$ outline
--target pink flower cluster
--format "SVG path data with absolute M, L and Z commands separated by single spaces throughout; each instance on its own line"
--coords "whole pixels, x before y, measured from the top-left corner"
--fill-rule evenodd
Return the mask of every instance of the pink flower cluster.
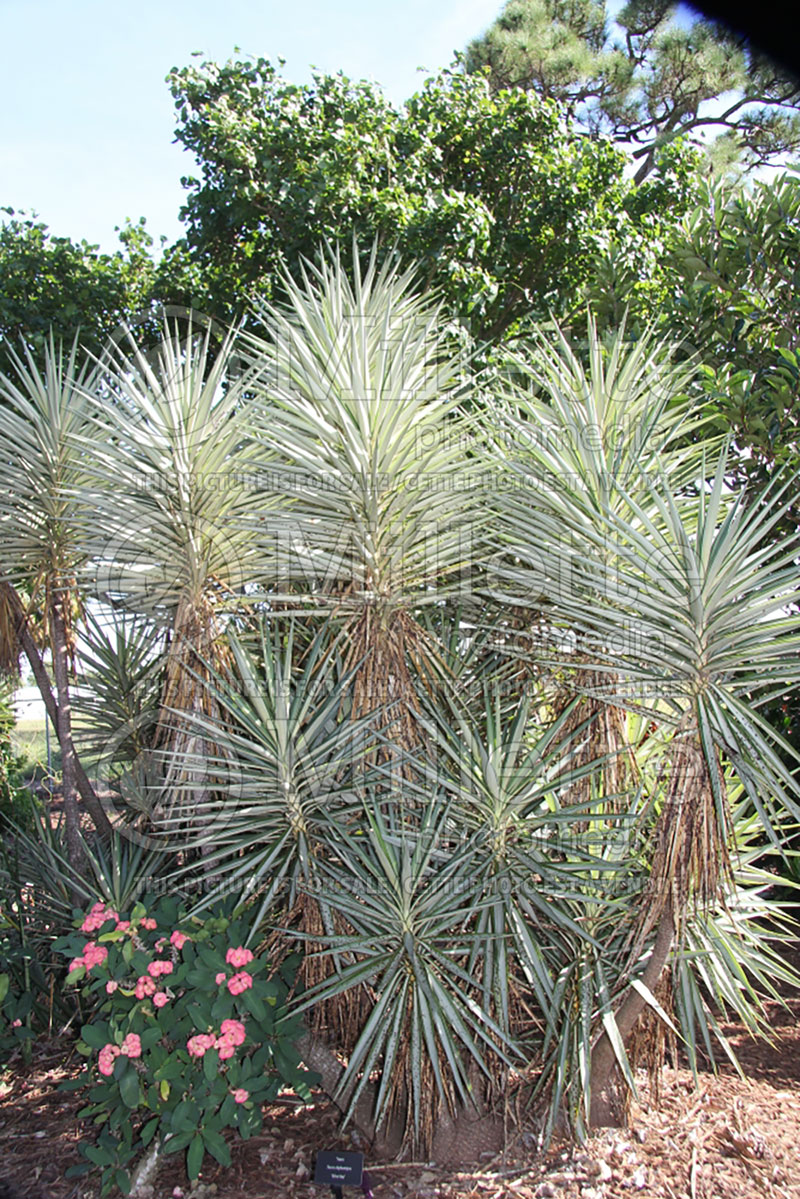
M 242 1044 L 246 1037 L 246 1030 L 243 1022 L 233 1019 L 227 1019 L 222 1021 L 219 1037 L 209 1033 L 193 1035 L 187 1042 L 187 1049 L 191 1057 L 202 1058 L 207 1050 L 214 1048 L 218 1051 L 220 1060 L 226 1060 L 233 1056 L 236 1048 Z
M 239 1104 L 245 1103 L 249 1097 L 249 1092 L 243 1088 L 238 1088 L 231 1092 L 235 1102 Z
M 151 917 L 143 917 L 140 921 L 141 926 L 146 929 L 152 931 L 156 929 L 157 923 L 155 919 Z
M 229 948 L 226 953 L 226 962 L 237 968 L 237 972 L 226 982 L 229 992 L 233 995 L 239 995 L 252 986 L 252 976 L 246 971 L 238 969 L 254 960 L 254 954 L 248 949 L 240 946 Z M 215 981 L 218 986 L 226 981 L 227 975 L 223 970 L 215 974 Z
M 141 1057 L 142 1048 L 139 1035 L 135 1033 L 129 1033 L 125 1038 L 121 1047 L 108 1043 L 99 1051 L 98 1060 L 98 1070 L 105 1076 L 110 1076 L 113 1071 L 115 1058 L 121 1055 L 132 1059 Z
M 187 1044 L 187 1049 L 190 1056 L 199 1058 L 203 1057 L 206 1051 L 215 1047 L 216 1037 L 212 1034 L 196 1034 L 188 1039 Z
M 155 994 L 158 988 L 153 978 L 147 974 L 139 977 L 136 983 L 135 990 L 135 995 L 136 999 L 141 1000 Z
M 111 919 L 118 920 L 118 915 L 117 911 L 110 907 L 106 907 L 102 902 L 97 902 L 92 907 L 89 913 L 85 918 L 81 926 L 81 931 L 88 933 L 92 933 L 98 931 L 107 920 Z
M 174 967 L 172 961 L 159 960 L 155 960 L 148 965 L 147 969 L 148 973 L 151 977 L 156 978 L 162 975 L 167 975 L 173 972 Z
M 180 951 L 186 942 L 191 939 L 188 935 L 176 929 L 171 934 L 169 939 L 171 944 L 178 950 Z
M 247 965 L 253 960 L 253 953 L 248 949 L 240 946 L 235 948 L 229 948 L 226 954 L 226 962 L 231 965 L 237 968 Z
M 239 995 L 252 986 L 252 977 L 247 971 L 240 971 L 229 979 L 227 985 L 229 992 L 233 995 Z
M 91 941 L 85 944 L 82 956 L 77 957 L 70 962 L 69 969 L 71 971 L 83 965 L 88 972 L 92 967 L 105 961 L 108 956 L 108 951 L 106 947 L 97 945 L 95 942 Z

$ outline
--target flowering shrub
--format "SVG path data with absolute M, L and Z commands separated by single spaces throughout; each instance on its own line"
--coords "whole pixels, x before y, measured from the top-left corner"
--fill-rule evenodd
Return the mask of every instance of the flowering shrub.
M 274 1099 L 282 1086 L 308 1098 L 310 1076 L 301 1066 L 294 1042 L 300 1031 L 299 1022 L 287 1016 L 284 1004 L 296 970 L 296 961 L 286 961 L 281 971 L 268 979 L 267 964 L 244 945 L 249 931 L 244 918 L 235 918 L 222 906 L 203 918 L 186 918 L 174 900 L 166 899 L 148 909 L 140 903 L 123 919 L 116 910 L 97 902 L 79 923 L 79 930 L 58 942 L 58 949 L 70 959 L 68 982 L 80 985 L 94 1007 L 94 1016 L 82 1029 L 78 1049 L 88 1059 L 83 1075 L 68 1088 L 89 1087 L 89 1105 L 80 1113 L 101 1126 L 96 1144 L 80 1145 L 86 1161 L 71 1171 L 75 1174 L 97 1167 L 102 1171 L 102 1195 L 116 1186 L 125 1194 L 131 1189 L 132 1166 L 148 1147 L 167 1153 L 185 1151 L 188 1177 L 197 1178 L 207 1151 L 224 1166 L 231 1158 L 221 1131 L 230 1126 L 246 1139 L 261 1127 L 261 1105 Z

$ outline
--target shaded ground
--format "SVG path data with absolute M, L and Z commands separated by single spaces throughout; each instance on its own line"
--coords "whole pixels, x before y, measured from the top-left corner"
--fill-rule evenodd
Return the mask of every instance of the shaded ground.
M 800 995 L 789 998 L 791 1013 L 772 1005 L 776 1045 L 754 1042 L 734 1025 L 728 1029 L 749 1077 L 744 1081 L 729 1067 L 718 1075 L 704 1074 L 697 1089 L 686 1069 L 666 1070 L 659 1111 L 634 1105 L 631 1129 L 604 1133 L 584 1148 L 556 1145 L 545 1157 L 537 1153 L 532 1136 L 518 1136 L 503 1157 L 488 1161 L 472 1173 L 452 1174 L 425 1163 L 367 1163 L 376 1199 L 619 1199 L 638 1196 L 666 1199 L 752 1199 L 759 1196 L 800 1199 Z M 77 1096 L 57 1092 L 57 1084 L 77 1071 L 76 1058 L 65 1059 L 65 1046 L 54 1041 L 36 1045 L 30 1068 L 15 1060 L 0 1076 L 0 1179 L 16 1186 L 20 1199 L 96 1199 L 97 1189 L 85 1181 L 64 1181 L 63 1171 L 79 1158 L 77 1147 L 81 1135 L 91 1135 L 91 1124 L 82 1131 L 74 1115 L 84 1102 Z M 322 1101 L 308 1109 L 291 1104 L 267 1108 L 264 1131 L 247 1143 L 231 1140 L 233 1167 L 224 1171 L 209 1159 L 197 1185 L 190 1187 L 179 1159 L 167 1159 L 158 1176 L 154 1199 L 278 1199 L 326 1199 L 331 1192 L 310 1182 L 316 1150 L 354 1147 L 337 1136 L 333 1111 Z M 360 1190 L 347 1190 L 345 1196 L 360 1197 Z

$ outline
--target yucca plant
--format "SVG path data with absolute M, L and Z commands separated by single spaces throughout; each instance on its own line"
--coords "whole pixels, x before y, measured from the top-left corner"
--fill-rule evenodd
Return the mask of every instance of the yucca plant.
M 647 967 L 651 990 L 685 921 L 690 901 L 709 911 L 730 886 L 732 829 L 723 771 L 726 762 L 745 789 L 766 834 L 777 847 L 781 844 L 780 826 L 786 812 L 796 821 L 800 812 L 795 779 L 786 763 L 793 760 L 792 748 L 780 740 L 759 714 L 759 705 L 777 691 L 797 686 L 800 622 L 790 603 L 796 594 L 797 545 L 774 541 L 769 535 L 795 497 L 795 479 L 777 480 L 757 496 L 729 495 L 726 481 L 727 453 L 721 453 L 712 481 L 701 488 L 693 510 L 674 502 L 666 475 L 648 485 L 649 512 L 630 495 L 631 518 L 612 512 L 580 535 L 591 547 L 584 563 L 612 535 L 619 588 L 612 601 L 598 584 L 594 600 L 586 595 L 563 605 L 588 644 L 614 663 L 620 705 L 639 707 L 658 723 L 675 730 L 667 754 L 668 787 L 653 838 L 650 887 L 641 914 L 637 947 L 655 929 L 656 944 Z M 628 995 L 615 1016 L 623 1038 L 631 1031 L 642 1006 L 641 995 Z M 613 1045 L 602 1037 L 595 1051 L 595 1080 L 608 1078 L 614 1063 Z
M 231 627 L 227 634 L 231 665 L 225 675 L 215 675 L 213 696 L 220 720 L 194 712 L 188 725 L 202 750 L 186 748 L 180 767 L 190 781 L 202 770 L 216 777 L 215 787 L 200 800 L 189 782 L 186 799 L 198 816 L 196 831 L 175 838 L 182 846 L 202 850 L 208 893 L 201 906 L 213 902 L 218 886 L 227 894 L 237 885 L 243 898 L 255 895 L 259 904 L 254 927 L 267 915 L 291 912 L 297 903 L 300 885 L 310 886 L 321 847 L 320 820 L 333 809 L 348 811 L 360 806 L 358 791 L 364 780 L 363 762 L 375 737 L 368 734 L 368 721 L 341 718 L 351 680 L 342 667 L 342 639 L 324 623 L 308 641 L 301 620 L 281 613 L 259 619 L 256 627 L 237 634 Z M 165 833 L 184 828 L 180 805 L 164 825 Z
M 356 1033 L 336 1094 L 349 1120 L 367 1100 L 369 1126 L 379 1131 L 392 1116 L 387 1139 L 392 1140 L 392 1122 L 413 1145 L 435 1154 L 435 1131 L 451 1131 L 460 1111 L 480 1117 L 485 1086 L 500 1089 L 510 1066 L 523 1064 L 518 1046 L 481 999 L 480 972 L 474 969 L 476 939 L 487 940 L 475 927 L 476 916 L 488 902 L 474 876 L 481 850 L 475 838 L 462 838 L 447 795 L 432 793 L 423 811 L 397 802 L 366 802 L 360 826 L 351 827 L 335 815 L 328 820 L 328 852 L 319 862 L 322 902 L 344 922 L 344 931 L 312 936 L 335 959 L 337 968 L 303 996 L 303 1008 L 366 991 L 370 1001 L 367 1016 Z M 373 1090 L 369 1081 L 377 1071 L 378 1081 Z
M 649 885 L 638 904 L 635 934 L 627 927 L 628 972 L 636 984 L 616 1007 L 592 1046 L 592 1121 L 618 1119 L 622 1071 L 630 1073 L 623 1047 L 656 985 L 692 902 L 712 912 L 729 884 L 731 827 L 721 768 L 725 759 L 735 768 L 769 831 L 772 796 L 795 812 L 794 785 L 777 742 L 758 714 L 759 698 L 796 683 L 796 621 L 787 606 L 795 591 L 797 546 L 779 547 L 769 536 L 788 505 L 791 486 L 779 484 L 756 497 L 731 496 L 726 483 L 727 453 L 716 455 L 710 478 L 706 463 L 711 448 L 699 440 L 675 453 L 675 437 L 687 433 L 686 370 L 670 366 L 665 349 L 645 339 L 628 350 L 617 336 L 604 355 L 591 329 L 588 373 L 559 335 L 555 343 L 541 335 L 519 366 L 527 385 L 513 390 L 505 416 L 506 437 L 519 447 L 507 467 L 519 487 L 499 500 L 500 534 L 496 543 L 495 593 L 529 608 L 544 629 L 541 652 L 564 672 L 568 690 L 589 696 L 589 706 L 576 711 L 601 729 L 589 747 L 589 759 L 616 758 L 624 769 L 606 770 L 603 791 L 607 802 L 638 782 L 638 762 L 626 734 L 625 709 L 645 712 L 662 744 L 664 784 L 649 848 Z
M 775 895 L 775 875 L 768 867 L 770 854 L 765 856 L 763 830 L 756 814 L 739 787 L 738 803 L 734 790 L 731 820 L 735 847 L 731 882 L 723 905 L 712 911 L 689 912 L 676 944 L 671 963 L 673 1007 L 690 1067 L 697 1074 L 701 1055 L 713 1063 L 721 1054 L 743 1073 L 735 1051 L 721 1025 L 736 1020 L 754 1036 L 771 1039 L 771 1020 L 767 1002 L 787 1007 L 785 987 L 800 988 L 800 978 L 784 952 L 797 940 L 797 922 L 785 901 Z
M 409 745 L 415 741 L 413 667 L 428 673 L 433 647 L 416 612 L 458 589 L 461 572 L 473 564 L 481 515 L 477 490 L 467 468 L 474 435 L 458 404 L 463 392 L 462 364 L 453 351 L 440 306 L 413 293 L 414 270 L 403 271 L 393 260 L 378 268 L 375 249 L 364 268 L 356 255 L 353 278 L 349 279 L 336 252 L 326 255 L 319 266 L 307 265 L 299 282 L 285 279 L 286 305 L 258 309 L 264 333 L 251 339 L 251 351 L 264 378 L 255 435 L 271 456 L 283 511 L 276 521 L 276 585 L 281 595 L 337 613 L 351 644 L 346 666 L 358 668 L 354 688 L 355 715 L 391 709 L 396 735 Z
M 177 320 L 165 325 L 161 342 L 149 354 L 130 336 L 111 347 L 102 363 L 105 386 L 92 412 L 93 461 L 81 495 L 92 507 L 92 520 L 85 525 L 86 581 L 98 597 L 161 626 L 167 634 L 163 681 L 155 739 L 165 771 L 160 785 L 153 781 L 149 807 L 163 816 L 186 791 L 187 779 L 174 769 L 187 745 L 185 713 L 216 713 L 206 679 L 209 667 L 224 672 L 229 660 L 223 633 L 226 610 L 238 608 L 246 587 L 263 572 L 263 561 L 246 520 L 265 520 L 269 505 L 259 488 L 258 473 L 265 455 L 247 434 L 245 412 L 255 376 L 242 368 L 233 330 L 216 347 L 210 328 L 200 329 L 190 321 L 182 328 Z M 202 774 L 194 781 L 199 803 L 203 793 Z
M 86 435 L 97 376 L 91 363 L 82 356 L 77 338 L 69 349 L 50 339 L 40 363 L 26 347 L 19 352 L 8 349 L 14 373 L 0 376 L 0 522 L 4 545 L 0 584 L 0 630 L 3 636 L 0 661 L 16 670 L 21 652 L 25 652 L 58 737 L 62 766 L 62 786 L 70 853 L 76 866 L 81 858 L 77 789 L 98 829 L 110 831 L 109 822 L 75 753 L 72 736 L 70 672 L 75 649 L 75 628 L 82 597 L 76 578 L 86 558 L 80 531 L 87 517 L 87 502 L 78 492 L 86 477 L 86 454 L 76 441 Z M 51 651 L 55 695 L 34 635 L 32 611 L 42 610 L 42 636 Z
M 493 411 L 492 439 L 497 464 L 509 487 L 498 496 L 499 537 L 495 534 L 490 581 L 493 594 L 538 618 L 542 657 L 551 657 L 561 628 L 574 643 L 570 670 L 556 702 L 563 706 L 578 692 L 584 699 L 574 710 L 574 721 L 591 720 L 590 735 L 584 738 L 584 761 L 604 758 L 608 796 L 624 792 L 629 781 L 635 781 L 636 763 L 624 741 L 624 715 L 611 700 L 617 681 L 609 663 L 598 660 L 599 638 L 595 637 L 590 652 L 560 602 L 580 603 L 578 596 L 599 586 L 613 592 L 616 577 L 613 538 L 592 541 L 595 563 L 592 571 L 583 560 L 588 548 L 580 538 L 581 527 L 597 528 L 607 510 L 633 518 L 630 497 L 647 507 L 648 481 L 653 470 L 665 473 L 675 492 L 693 475 L 697 449 L 687 438 L 701 424 L 690 405 L 691 366 L 672 364 L 672 348 L 647 333 L 634 343 L 627 339 L 624 324 L 604 345 L 590 316 L 588 323 L 588 361 L 585 365 L 561 330 L 535 333 L 530 343 L 508 359 L 512 380 Z
M 165 630 L 147 620 L 116 610 L 100 612 L 89 609 L 85 612 L 81 630 L 80 675 L 81 687 L 75 698 L 75 710 L 80 722 L 76 730 L 76 743 L 82 756 L 95 759 L 97 772 L 111 785 L 142 756 L 149 755 L 159 714 L 166 645 Z

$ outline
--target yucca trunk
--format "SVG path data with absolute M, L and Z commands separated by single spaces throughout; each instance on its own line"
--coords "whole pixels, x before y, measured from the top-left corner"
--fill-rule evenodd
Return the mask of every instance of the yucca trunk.
M 53 659 L 53 671 L 56 690 L 57 704 L 56 732 L 61 753 L 63 807 L 65 822 L 68 857 L 73 870 L 80 872 L 84 857 L 80 831 L 80 814 L 77 799 L 77 773 L 75 748 L 72 740 L 71 701 L 69 680 L 70 664 L 69 660 L 70 652 L 67 608 L 70 596 L 69 589 L 63 585 L 51 588 L 47 599 Z
M 720 882 L 731 875 L 727 831 L 716 807 L 711 771 L 717 772 L 720 786 L 723 782 L 717 755 L 709 765 L 701 745 L 697 723 L 685 718 L 672 743 L 669 787 L 654 836 L 654 853 L 648 885 L 632 941 L 630 961 L 634 967 L 649 936 L 656 931 L 647 965 L 639 981 L 654 995 L 670 957 L 677 933 L 683 925 L 692 903 L 699 909 L 708 909 L 717 901 Z M 620 1126 L 625 1123 L 625 1085 L 610 1038 L 604 1030 L 592 1053 L 590 1122 L 593 1127 Z M 623 1045 L 629 1046 L 647 1002 L 640 990 L 628 990 L 614 1017 Z
M 174 845 L 176 835 L 182 832 L 190 842 L 202 830 L 212 794 L 208 776 L 208 763 L 219 758 L 219 748 L 200 730 L 206 721 L 220 727 L 224 716 L 216 697 L 216 688 L 229 680 L 230 654 L 220 632 L 212 599 L 206 595 L 194 596 L 186 594 L 179 599 L 167 656 L 164 682 L 153 746 L 163 764 L 158 791 L 149 814 L 152 831 L 156 837 L 165 835 Z

